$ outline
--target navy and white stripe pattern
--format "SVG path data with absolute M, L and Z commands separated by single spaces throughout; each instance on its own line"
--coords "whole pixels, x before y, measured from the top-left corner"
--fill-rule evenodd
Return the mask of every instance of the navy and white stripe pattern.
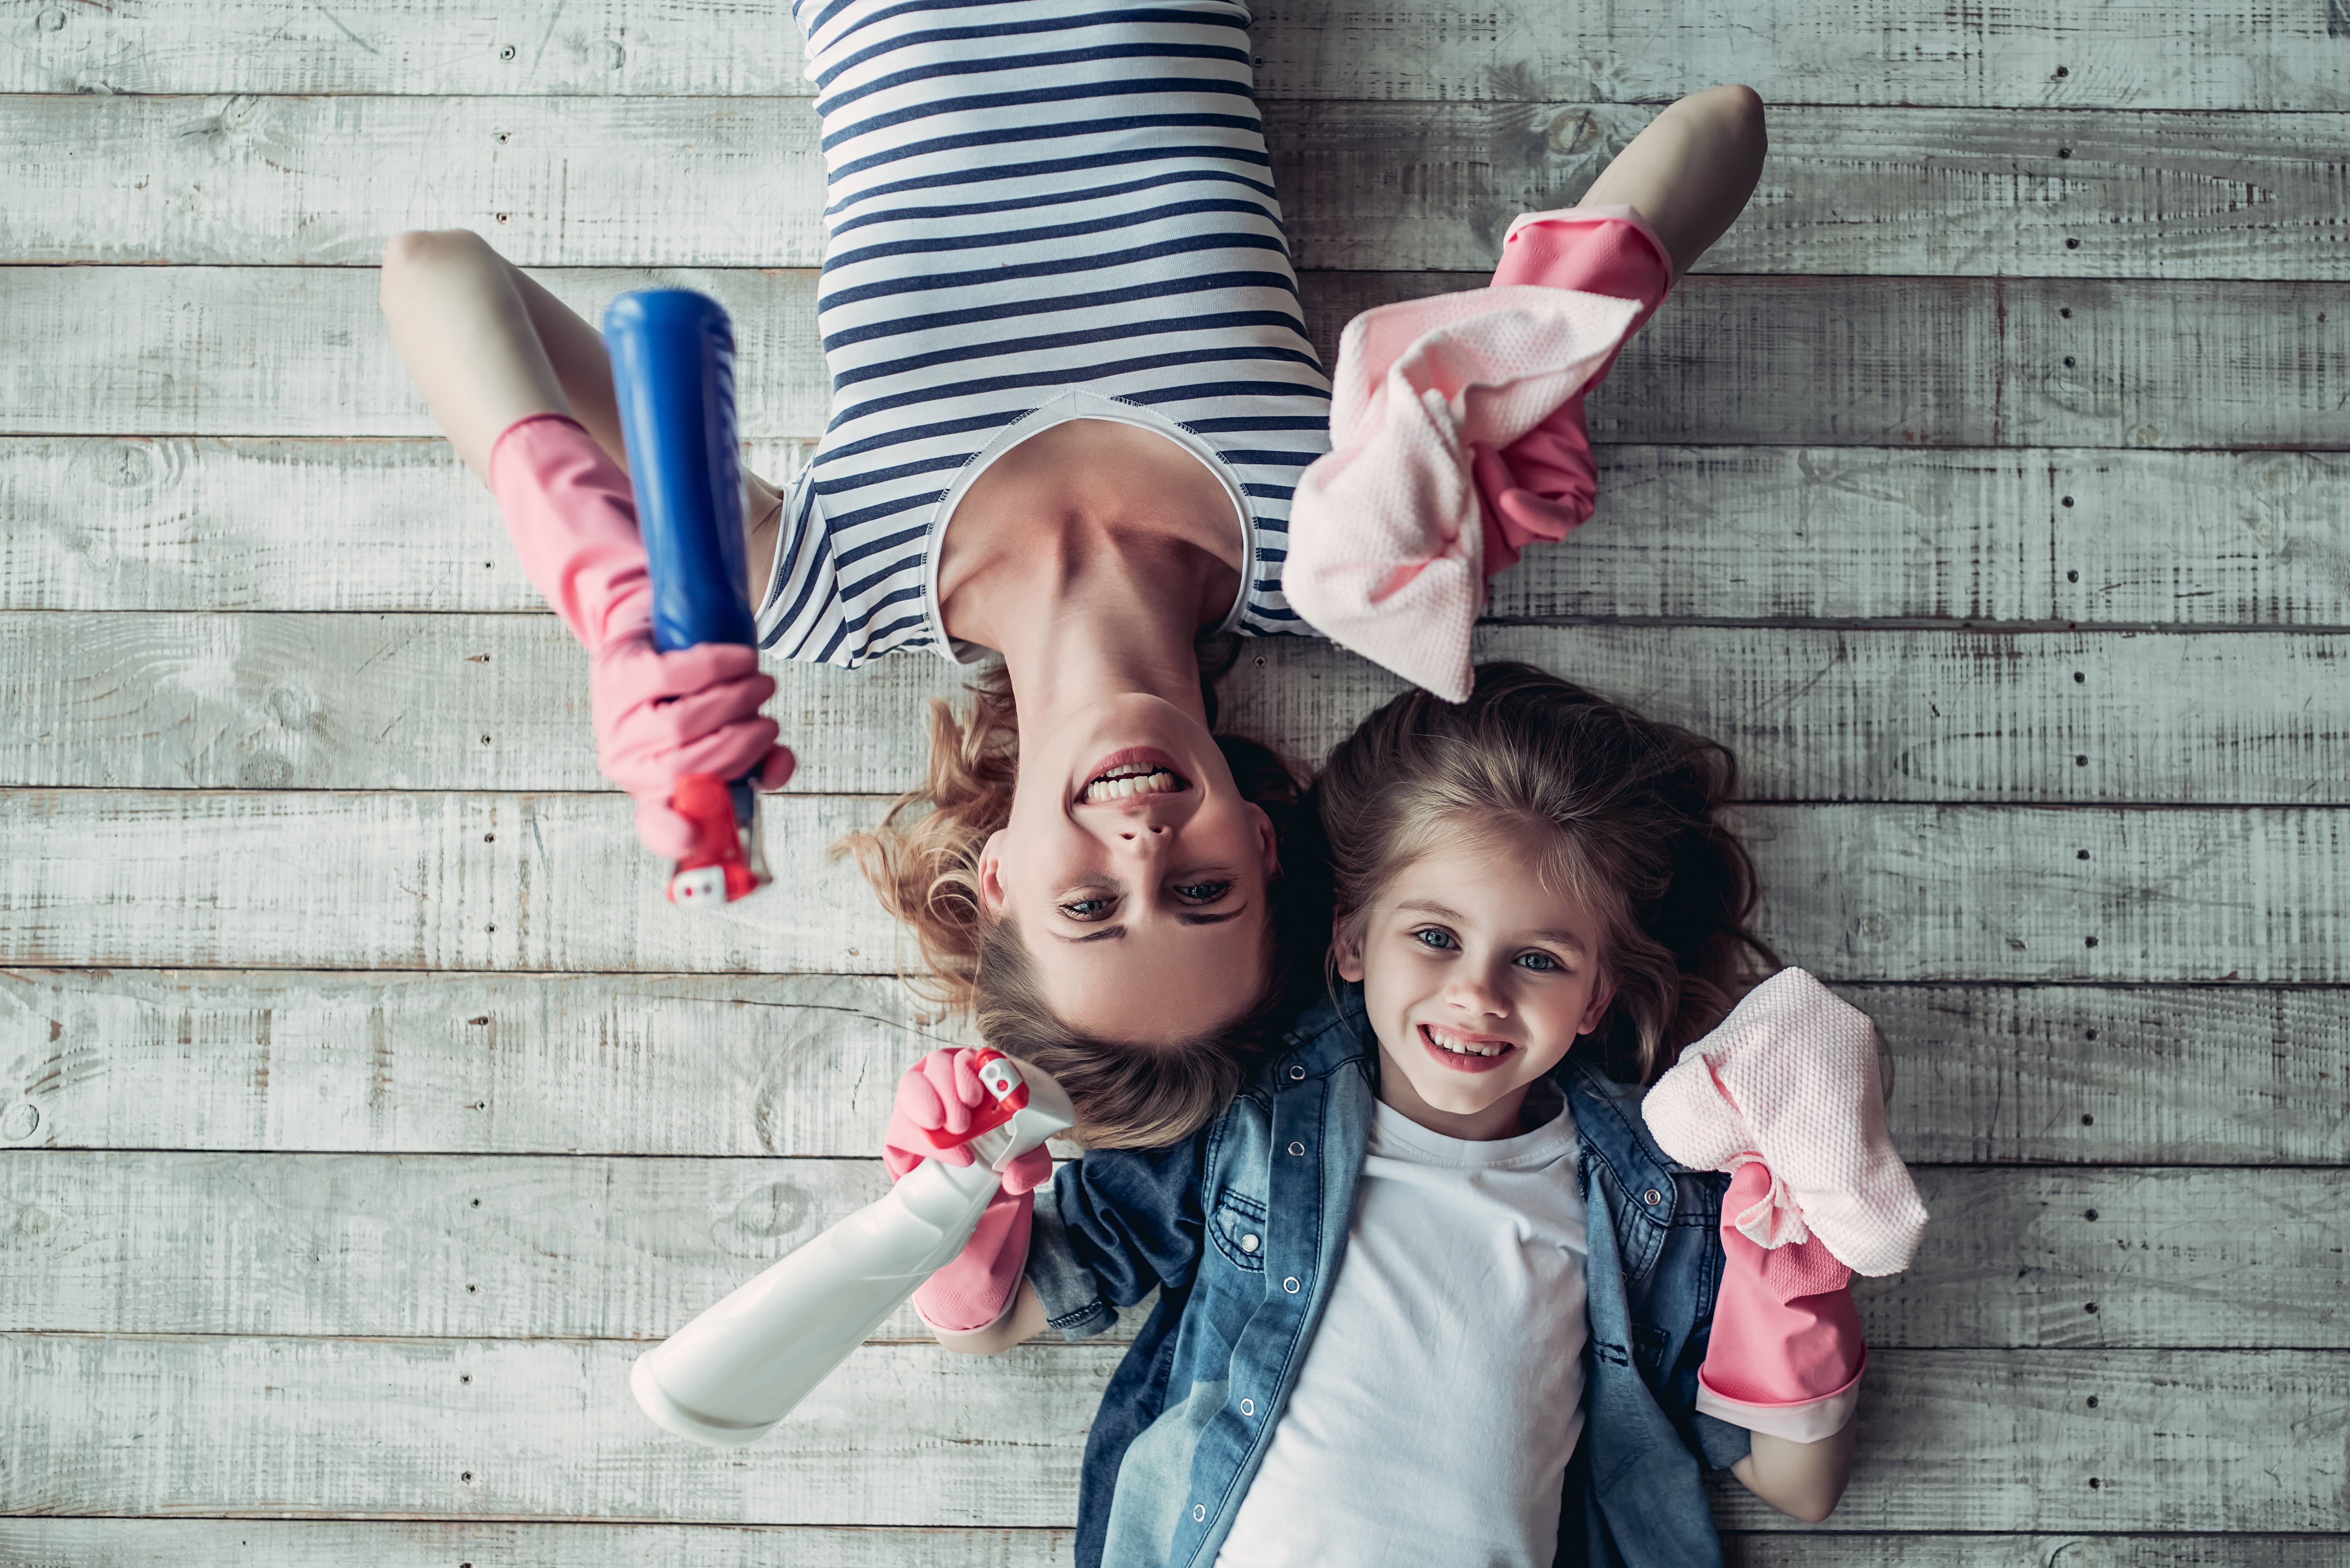
M 1289 501 L 1299 472 L 1327 448 L 1328 382 L 1306 337 L 1252 87 L 1246 8 L 1230 0 L 1164 0 L 1114 9 L 1089 0 L 797 0 L 828 169 L 827 243 L 817 314 L 835 402 L 822 441 L 786 504 L 783 541 L 760 618 L 764 644 L 791 658 L 851 667 L 899 648 L 940 648 L 927 569 L 935 514 L 964 464 L 1022 418 L 1066 389 L 1080 388 L 1188 429 L 1230 465 L 1253 506 L 1256 554 L 1234 629 L 1254 634 L 1308 631 L 1280 594 Z

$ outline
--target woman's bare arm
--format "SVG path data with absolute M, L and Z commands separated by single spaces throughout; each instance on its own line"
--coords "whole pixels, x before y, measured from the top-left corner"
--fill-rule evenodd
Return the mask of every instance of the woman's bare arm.
M 439 423 L 471 470 L 487 483 L 489 456 L 498 436 L 516 421 L 540 412 L 569 415 L 625 470 L 626 456 L 608 356 L 597 329 L 469 231 L 412 231 L 393 237 L 385 250 L 380 296 L 394 346 Z M 780 494 L 754 474 L 747 474 L 748 585 L 754 602 L 764 588 L 782 501 Z
M 1584 206 L 1632 204 L 1647 219 L 1671 254 L 1675 277 L 1686 272 L 1727 230 L 1742 212 L 1758 182 L 1768 144 L 1762 101 L 1750 88 L 1728 85 L 1691 95 L 1670 105 L 1614 159 L 1581 199 Z
M 1732 1474 L 1755 1495 L 1781 1513 L 1814 1524 L 1829 1517 L 1850 1478 L 1857 1425 L 1855 1421 L 1830 1437 L 1808 1444 L 1762 1433 L 1752 1433 L 1751 1453 L 1732 1465 Z

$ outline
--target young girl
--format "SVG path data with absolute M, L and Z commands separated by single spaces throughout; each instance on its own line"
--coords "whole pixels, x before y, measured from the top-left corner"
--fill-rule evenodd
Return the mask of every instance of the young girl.
M 1876 1113 L 1872 1030 L 1802 971 L 1785 971 L 1730 1008 L 1769 954 L 1747 926 L 1754 888 L 1745 852 L 1715 817 L 1734 773 L 1722 749 L 1523 666 L 1487 666 L 1461 706 L 1409 692 L 1376 714 L 1334 753 L 1318 789 L 1336 891 L 1332 965 L 1345 989 L 1304 1019 L 1214 1124 L 1163 1151 L 1091 1151 L 974 1242 L 917 1301 L 950 1346 L 992 1352 L 1045 1329 L 1095 1335 L 1155 1287 L 1160 1302 L 1111 1382 L 1086 1446 L 1076 1559 L 1080 1564 L 1719 1564 L 1702 1474 L 1725 1466 L 1766 1502 L 1805 1520 L 1825 1517 L 1849 1472 L 1860 1334 L 1831 1241 L 1878 1272 L 1905 1264 L 1923 1218 Z M 910 1167 L 914 1127 L 951 1124 L 969 1103 L 944 1053 L 908 1075 L 889 1139 L 893 1170 Z M 1726 1217 L 1721 1179 L 1673 1162 L 1642 1122 L 1638 1083 L 1703 1033 L 1657 1094 L 1673 1136 L 1742 1168 Z M 1747 1116 L 1722 1088 L 1774 1083 Z M 1838 1168 L 1821 1147 L 1864 1151 Z

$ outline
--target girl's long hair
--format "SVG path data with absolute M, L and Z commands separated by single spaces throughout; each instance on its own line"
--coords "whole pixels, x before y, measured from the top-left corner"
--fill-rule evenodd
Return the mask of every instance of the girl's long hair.
M 1412 690 L 1376 711 L 1333 752 L 1313 795 L 1328 857 L 1331 906 L 1339 928 L 1357 940 L 1378 893 L 1404 867 L 1461 834 L 1502 839 L 1531 854 L 1548 885 L 1587 901 L 1607 925 L 1601 964 L 1615 996 L 1596 1033 L 1576 1046 L 1622 1080 L 1653 1082 L 1683 1046 L 1712 1028 L 1752 984 L 1781 965 L 1752 925 L 1760 890 L 1750 853 L 1721 816 L 1737 789 L 1735 757 L 1722 744 L 1639 713 L 1529 665 L 1496 662 L 1479 667 L 1471 698 L 1457 706 Z

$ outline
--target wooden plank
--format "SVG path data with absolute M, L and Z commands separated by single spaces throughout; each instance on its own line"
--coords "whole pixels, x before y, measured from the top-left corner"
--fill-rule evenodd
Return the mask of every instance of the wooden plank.
M 28 971 L 0 973 L 0 1137 L 9 1147 L 862 1157 L 886 1114 L 896 1071 L 920 1049 L 971 1038 L 957 1020 L 932 1021 L 894 980 L 820 976 L 659 976 Z M 2323 1165 L 2341 1160 L 2340 1085 L 2350 1081 L 2350 992 L 2313 989 L 1846 985 L 1838 988 L 1885 1031 L 1897 1069 L 1888 1112 L 1896 1144 L 1915 1162 Z
M 0 1272 L 0 1330 L 115 1333 L 489 1338 L 660 1339 L 764 1267 L 888 1190 L 879 1159 L 625 1158 L 455 1156 L 20 1152 L 0 1160 L 0 1201 L 9 1267 Z M 2129 1168 L 2068 1170 L 1919 1168 L 1918 1182 L 1934 1222 L 1907 1273 L 1855 1284 L 1872 1348 L 2350 1348 L 2350 1313 L 2341 1293 L 2350 1171 Z M 930 1334 L 909 1305 L 875 1331 L 875 1340 L 928 1342 Z M 878 1148 L 881 1117 L 872 1117 L 863 1147 Z
M 507 545 L 491 498 L 440 439 L 249 441 L 35 438 L 0 441 L 0 607 L 24 609 L 535 611 L 545 608 Z M 753 471 L 782 480 L 796 472 L 807 449 L 798 441 L 756 441 L 745 452 Z M 331 519 L 331 538 L 321 546 L 320 520 Z
M 784 794 L 768 801 L 764 844 L 784 888 L 689 921 L 661 899 L 660 868 L 634 845 L 628 801 L 617 795 L 202 794 L 72 790 L 0 793 L 0 964 L 840 973 L 897 972 L 914 952 L 849 866 L 825 857 L 826 846 L 879 814 L 873 799 Z M 2329 982 L 2350 979 L 2350 813 L 2317 808 L 2115 810 L 1903 805 L 1745 807 L 1767 899 L 1761 929 L 1791 959 L 1832 980 Z
M 1790 1531 L 1765 1534 L 1724 1533 L 1723 1542 L 1729 1568 L 2338 1568 L 2345 1542 L 2334 1535 L 2266 1536 L 1945 1535 L 1831 1536 Z
M 1856 1480 L 1826 1528 L 1845 1532 L 1909 1529 L 2339 1532 L 2342 1489 L 2350 1473 L 2337 1441 L 2345 1414 L 2345 1378 L 2336 1353 L 2106 1351 L 2076 1352 L 1895 1351 L 1872 1358 L 1860 1413 Z M 1715 1488 L 1716 1518 L 1725 1529 L 1800 1529 L 1731 1483 Z M 2272 1477 L 2271 1441 L 2294 1450 L 2288 1470 Z
M 630 1406 L 624 1381 L 638 1345 L 610 1342 L 347 1341 L 13 1335 L 1 1342 L 16 1419 L 0 1435 L 16 1511 L 46 1513 L 244 1512 L 281 1517 L 446 1514 L 749 1523 L 1065 1525 L 1070 1521 L 1082 1432 L 1118 1347 L 1034 1347 L 985 1362 L 918 1346 L 866 1347 L 762 1444 L 723 1460 L 655 1431 Z M 2325 1531 L 2336 1528 L 2344 1465 L 2339 1445 L 2308 1438 L 2340 1428 L 2344 1354 L 2338 1352 L 1890 1351 L 1873 1358 L 1858 1477 L 1831 1524 L 1836 1531 Z M 1733 1529 L 1768 1527 L 1762 1509 L 1723 1493 L 1717 1510 Z M 321 1464 L 317 1457 L 361 1448 L 369 1464 Z
M 2056 0 L 2027 11 L 1985 5 L 1921 9 L 1892 0 L 1778 0 L 1762 14 L 1719 0 L 1565 10 L 1512 1 L 1464 5 L 1410 0 L 1378 9 L 1306 3 L 1266 11 L 1253 29 L 1260 94 L 1271 98 L 1503 101 L 1566 98 L 1660 101 L 1722 81 L 1749 81 L 1773 102 L 2307 109 L 2350 109 L 2350 82 L 2322 8 Z M 349 0 L 330 9 L 288 12 L 264 0 L 221 0 L 195 14 L 151 0 L 124 0 L 99 10 L 46 5 L 24 12 L 0 65 L 0 92 L 303 92 L 497 95 L 807 94 L 797 31 L 778 16 L 715 0 L 538 0 L 491 13 L 459 0 Z
M 1695 278 L 1631 346 L 1589 410 L 1597 441 L 1714 444 L 2343 448 L 2350 441 L 2335 407 L 2350 379 L 2350 293 L 2333 284 L 1714 276 Z M 374 275 L 358 268 L 0 267 L 17 351 L 0 361 L 0 435 L 430 435 L 432 427 L 381 332 Z M 710 291 L 733 314 L 743 367 L 739 413 L 746 440 L 805 437 L 820 431 L 827 392 L 813 332 L 813 275 L 800 271 L 547 269 L 542 281 L 590 316 L 623 289 L 666 282 Z M 1481 274 L 1321 274 L 1303 279 L 1309 324 L 1326 348 L 1354 313 L 1394 299 L 1482 286 Z
M 1490 615 L 1501 619 L 1958 620 L 1986 624 L 2350 626 L 2350 554 L 2337 542 L 2335 520 L 2350 509 L 2350 458 L 2321 453 L 1616 447 L 1601 448 L 1600 514 L 1564 550 L 1538 550 L 1497 581 Z M 499 611 L 544 607 L 511 557 L 487 495 L 437 440 L 0 439 L 0 609 Z M 779 477 L 795 471 L 806 450 L 798 442 L 758 441 L 746 456 L 754 471 Z M 319 517 L 335 519 L 333 547 L 317 547 Z
M 57 1568 L 347 1568 L 355 1563 L 380 1568 L 1066 1568 L 1074 1560 L 1074 1532 L 1067 1530 L 956 1530 L 699 1525 L 557 1524 L 463 1521 L 212 1521 L 177 1517 L 166 1520 L 0 1519 L 0 1560 Z M 2274 1568 L 2302 1568 L 2280 1559 Z
M 1073 1532 L 1066 1531 L 929 1531 L 695 1525 L 541 1524 L 479 1521 L 201 1520 L 0 1519 L 0 1557 L 57 1568 L 338 1568 L 363 1562 L 374 1568 L 448 1568 L 463 1560 L 527 1568 L 764 1568 L 781 1562 L 801 1568 L 1046 1568 L 1073 1561 Z M 1880 1535 L 1730 1532 L 1723 1542 L 1731 1568 L 2338 1568 L 2343 1542 L 2338 1536 Z
M 814 113 L 797 99 L 0 96 L 0 252 L 5 262 L 374 265 L 389 232 L 404 227 L 478 229 L 525 266 L 812 266 L 821 263 L 824 174 Z M 2317 215 L 2341 204 L 2342 170 L 2328 151 L 2350 137 L 2350 116 L 1788 108 L 1771 113 L 1771 162 L 1750 210 L 1704 260 L 1707 272 L 2336 279 L 2350 276 L 2350 258 Z M 1398 271 L 1490 269 L 1514 214 L 1569 204 L 1656 113 L 1652 108 L 1585 102 L 1482 105 L 1345 101 L 1266 106 L 1266 135 L 1297 264 L 1310 269 Z
M 1722 741 L 1740 756 L 1748 797 L 1755 799 L 2350 804 L 2350 740 L 2329 701 L 2350 660 L 2350 638 L 2335 635 L 2012 633 L 1640 626 L 1487 628 L 1476 641 L 1479 658 L 1529 660 Z M 194 788 L 598 790 L 582 654 L 552 616 L 0 614 L 0 664 L 20 671 L 18 727 L 0 738 L 0 785 Z M 797 786 L 825 793 L 895 793 L 921 781 L 923 714 L 931 701 L 960 697 L 969 677 L 941 659 L 910 657 L 855 673 L 780 661 L 770 711 L 801 760 Z M 1315 762 L 1404 682 L 1325 642 L 1284 639 L 1248 651 L 1222 690 L 1226 724 Z

